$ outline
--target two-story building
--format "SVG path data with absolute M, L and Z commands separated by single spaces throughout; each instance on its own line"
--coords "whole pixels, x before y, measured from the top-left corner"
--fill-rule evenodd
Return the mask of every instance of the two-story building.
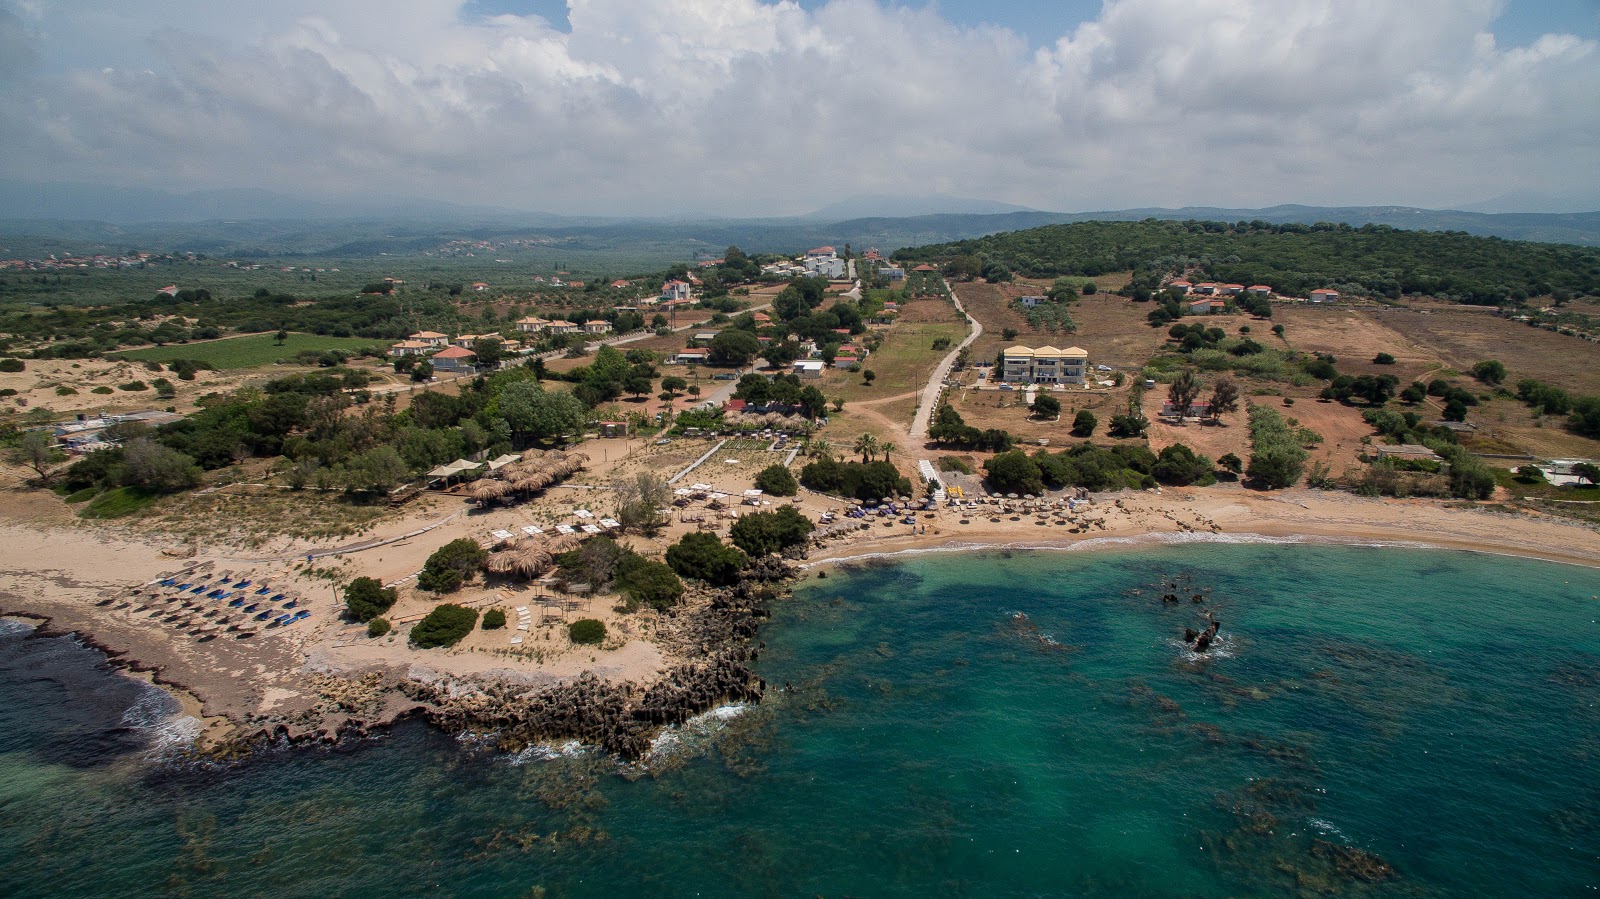
M 1047 346 L 1035 349 L 1020 344 L 1004 350 L 1002 356 L 1001 378 L 1006 382 L 1048 384 L 1081 384 L 1086 381 L 1088 369 L 1087 351 L 1076 346 L 1063 349 Z

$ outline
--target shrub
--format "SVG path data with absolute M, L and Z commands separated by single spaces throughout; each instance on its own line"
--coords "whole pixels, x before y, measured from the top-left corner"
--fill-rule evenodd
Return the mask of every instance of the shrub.
M 431 648 L 454 645 L 469 633 L 477 623 L 478 615 L 477 611 L 461 605 L 447 603 L 439 605 L 412 628 L 410 641 L 419 648 Z
M 65 397 L 68 396 L 77 395 L 78 391 L 70 386 L 60 385 L 55 388 L 56 395 Z
M 811 490 L 865 500 L 876 500 L 886 497 L 911 494 L 912 485 L 890 462 L 878 461 L 863 464 L 856 462 L 840 462 L 830 457 L 824 457 L 805 466 L 801 471 L 800 482 Z
M 1087 438 L 1092 436 L 1098 425 L 1098 421 L 1095 415 L 1088 410 L 1080 410 L 1075 416 L 1071 432 L 1072 436 L 1082 438 Z
M 737 548 L 725 546 L 715 535 L 704 532 L 690 532 L 667 550 L 665 556 L 667 564 L 681 577 L 696 579 L 712 584 L 726 586 L 735 583 L 746 560 L 746 555 Z
M 149 389 L 148 385 L 141 380 L 135 380 L 118 385 L 118 389 L 129 392 L 135 392 Z
M 494 630 L 504 628 L 506 624 L 506 613 L 501 609 L 495 608 L 487 611 L 483 616 L 481 626 L 483 630 Z
M 1059 417 L 1061 410 L 1060 401 L 1054 397 L 1041 394 L 1036 397 L 1030 409 L 1033 415 L 1039 418 L 1053 420 Z
M 1039 494 L 1045 492 L 1041 467 L 1021 450 L 1012 450 L 995 456 L 985 461 L 984 466 L 989 483 L 994 490 L 1000 493 Z
M 1252 443 L 1254 450 L 1247 469 L 1248 476 L 1269 490 L 1292 486 L 1300 478 L 1308 455 L 1298 442 L 1298 436 L 1278 412 L 1265 406 L 1252 406 L 1249 417 Z
M 754 483 L 757 488 L 772 496 L 795 496 L 798 492 L 798 483 L 794 476 L 786 466 L 779 464 L 774 464 L 762 470 L 756 477 Z
M 367 632 L 368 636 L 372 638 L 380 637 L 390 632 L 392 628 L 390 623 L 387 619 L 381 618 L 375 618 L 368 623 Z
M 803 544 L 814 528 L 813 524 L 792 507 L 786 506 L 774 512 L 762 512 L 744 517 L 733 525 L 730 535 L 735 545 L 748 554 L 757 557 L 782 550 L 790 546 Z
M 111 387 L 102 385 L 96 387 L 91 390 L 91 393 L 99 395 L 108 395 L 114 392 Z
M 15 358 L 8 357 L 6 358 L 0 358 L 0 372 L 11 373 L 21 372 L 25 370 L 25 364 L 23 360 Z
M 370 577 L 357 577 L 345 587 L 344 594 L 345 606 L 350 615 L 358 621 L 369 622 L 377 618 L 392 608 L 397 599 L 397 591 L 393 588 L 384 588 L 380 581 Z
M 667 565 L 630 552 L 619 561 L 615 583 L 617 588 L 626 598 L 630 607 L 641 605 L 656 609 L 668 608 L 677 602 L 685 590 L 675 571 Z
M 570 642 L 580 645 L 597 645 L 603 642 L 606 636 L 606 627 L 601 621 L 594 619 L 581 619 L 571 623 L 568 628 Z
M 1374 364 L 1383 365 L 1392 365 L 1396 363 L 1395 357 L 1391 354 L 1380 352 L 1372 360 Z
M 1184 444 L 1176 443 L 1162 449 L 1152 473 L 1156 479 L 1163 483 L 1181 486 L 1195 485 L 1206 486 L 1215 482 L 1211 461 L 1204 456 L 1197 454 Z
M 940 456 L 937 465 L 939 471 L 952 471 L 970 475 L 973 471 L 972 467 L 960 456 Z
M 468 538 L 459 538 L 448 543 L 430 555 L 418 579 L 418 588 L 432 592 L 447 593 L 456 590 L 481 566 L 487 554 L 475 541 Z

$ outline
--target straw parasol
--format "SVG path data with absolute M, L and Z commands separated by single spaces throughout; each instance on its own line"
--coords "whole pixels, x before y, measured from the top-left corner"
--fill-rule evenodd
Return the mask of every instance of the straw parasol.
M 473 488 L 472 499 L 479 504 L 486 504 L 502 498 L 512 492 L 512 486 L 503 481 L 495 479 L 483 479 Z

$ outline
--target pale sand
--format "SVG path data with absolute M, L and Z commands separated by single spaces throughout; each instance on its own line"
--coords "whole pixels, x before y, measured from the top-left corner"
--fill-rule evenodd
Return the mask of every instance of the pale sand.
M 152 671 L 158 683 L 180 686 L 187 710 L 218 731 L 216 719 L 265 714 L 288 716 L 318 706 L 315 674 L 353 676 L 380 669 L 411 678 L 482 676 L 546 683 L 588 670 L 615 681 L 647 682 L 674 661 L 652 643 L 653 614 L 617 615 L 606 596 L 586 601 L 565 620 L 592 615 L 606 621 L 612 637 L 604 649 L 569 646 L 560 620 L 541 627 L 539 608 L 528 587 L 471 585 L 448 600 L 509 611 L 509 629 L 475 632 L 454 649 L 414 651 L 398 635 L 374 640 L 338 617 L 337 597 L 330 580 L 303 575 L 303 554 L 250 562 L 221 546 L 192 560 L 167 557 L 156 542 L 44 511 L 47 501 L 8 505 L 0 522 L 0 611 L 50 617 L 52 630 L 83 633 L 134 669 Z M 906 525 L 874 526 L 812 552 L 808 566 L 871 555 L 993 546 L 1116 547 L 1143 540 L 1247 539 L 1249 534 L 1272 539 L 1420 545 L 1514 555 L 1600 567 L 1600 532 L 1565 520 L 1461 507 L 1430 500 L 1393 501 L 1311 490 L 1262 493 L 1221 486 L 1101 495 L 1080 518 L 1101 523 L 1078 535 L 1028 513 L 992 523 L 987 514 L 969 516 L 967 526 L 955 510 L 917 516 L 926 534 L 911 535 Z M 259 581 L 265 578 L 304 597 L 313 619 L 245 641 L 218 639 L 204 644 L 148 617 L 94 603 L 197 562 Z M 316 560 L 316 566 L 341 582 L 361 573 L 394 582 L 416 572 L 431 551 L 456 536 L 484 537 L 489 530 L 569 518 L 574 505 L 607 511 L 611 495 L 602 491 L 554 490 L 534 503 L 479 514 L 452 497 L 385 524 L 346 552 Z M 693 477 L 733 492 L 759 460 L 753 460 Z M 423 613 L 439 600 L 406 584 L 391 618 Z M 657 552 L 694 526 L 677 522 L 655 540 L 627 539 L 640 550 Z M 529 606 L 534 621 L 518 654 L 509 652 L 519 604 Z M 798 506 L 812 517 L 843 502 L 804 493 Z M 371 546 L 436 522 L 437 528 L 408 540 Z

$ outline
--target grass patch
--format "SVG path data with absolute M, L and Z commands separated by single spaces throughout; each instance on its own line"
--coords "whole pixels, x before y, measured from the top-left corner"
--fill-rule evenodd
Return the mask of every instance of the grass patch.
M 355 353 L 382 342 L 364 338 L 342 338 L 296 333 L 290 334 L 284 345 L 277 345 L 275 333 L 264 333 L 247 336 L 148 348 L 117 354 L 129 360 L 166 362 L 177 359 L 191 359 L 205 362 L 221 370 L 259 367 L 290 359 L 297 353 L 304 351 L 324 351 L 338 349 Z
M 109 490 L 93 498 L 79 514 L 83 518 L 104 519 L 122 517 L 138 512 L 152 504 L 157 499 L 158 494 L 132 487 L 123 487 Z
M 92 487 L 88 487 L 69 494 L 63 497 L 64 501 L 69 504 L 75 504 L 88 501 L 94 498 L 99 492 L 98 488 Z

